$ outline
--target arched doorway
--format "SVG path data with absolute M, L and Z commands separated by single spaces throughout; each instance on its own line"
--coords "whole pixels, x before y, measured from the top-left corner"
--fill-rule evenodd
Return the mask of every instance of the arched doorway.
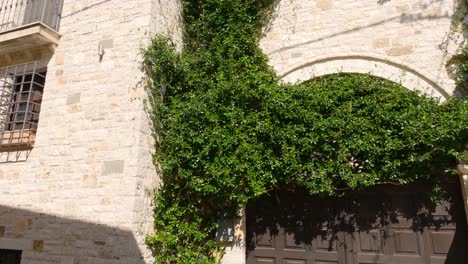
M 340 198 L 327 198 L 309 195 L 307 191 L 296 188 L 276 190 L 251 203 L 246 209 L 247 221 L 247 263 L 334 263 L 345 264 L 366 263 L 397 264 L 430 263 L 468 263 L 468 232 L 460 183 L 456 177 L 452 177 L 442 185 L 445 195 L 435 201 L 431 195 L 433 184 L 426 182 L 421 182 L 409 185 L 381 185 L 361 191 L 346 192 Z

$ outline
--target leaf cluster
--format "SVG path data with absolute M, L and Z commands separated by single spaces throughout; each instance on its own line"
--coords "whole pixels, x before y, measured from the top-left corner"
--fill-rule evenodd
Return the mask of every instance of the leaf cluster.
M 368 75 L 340 73 L 315 79 L 305 83 L 293 85 L 280 82 L 258 45 L 260 28 L 267 18 L 271 7 L 271 0 L 198 0 L 183 2 L 186 36 L 183 52 L 178 52 L 167 38 L 157 37 L 144 53 L 146 73 L 151 81 L 149 85 L 157 142 L 155 159 L 160 166 L 163 183 L 155 199 L 155 220 L 156 234 L 147 240 L 155 251 L 157 263 L 216 263 L 216 253 L 222 249 L 213 241 L 218 219 L 234 215 L 237 209 L 263 194 L 275 189 L 301 187 L 316 195 L 337 196 L 348 190 L 354 190 L 385 183 L 403 184 L 448 176 L 461 151 L 467 147 L 468 104 L 454 98 L 441 103 L 434 99 L 412 92 L 397 84 Z
M 459 57 L 459 61 L 460 60 L 457 66 L 455 73 L 455 80 L 458 87 L 466 94 L 468 94 L 468 46 L 464 46 L 462 53 Z

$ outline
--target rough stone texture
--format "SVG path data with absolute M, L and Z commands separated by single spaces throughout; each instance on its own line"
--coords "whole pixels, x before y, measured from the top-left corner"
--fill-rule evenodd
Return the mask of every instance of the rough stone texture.
M 427 0 L 416 1 L 400 0 L 379 1 L 375 0 L 354 1 L 350 0 L 280 0 L 275 2 L 275 8 L 271 20 L 264 28 L 261 46 L 269 58 L 271 64 L 285 82 L 301 82 L 325 75 L 340 72 L 370 73 L 401 84 L 410 89 L 416 90 L 443 99 L 455 93 L 455 85 L 446 69 L 446 64 L 453 55 L 459 53 L 464 40 L 460 27 L 453 19 L 457 11 L 456 1 L 448 0 L 433 1 Z M 245 240 L 239 235 L 238 240 L 227 248 L 223 263 L 245 264 Z M 462 179 L 468 213 L 468 178 L 467 165 L 461 164 Z
M 52 55 L 41 51 L 15 60 L 15 53 L 0 58 L 1 62 L 10 65 L 33 57 L 49 65 L 35 146 L 32 151 L 0 152 L 0 224 L 1 228 L 0 247 L 23 250 L 22 264 L 56 263 L 61 264 L 108 264 L 151 263 L 151 254 L 144 242 L 145 236 L 151 232 L 153 221 L 150 195 L 159 182 L 152 162 L 153 144 L 148 117 L 144 107 L 144 78 L 141 68 L 140 49 L 147 45 L 151 36 L 158 32 L 169 33 L 178 42 L 181 38 L 178 0 L 137 0 L 131 1 L 65 0 L 60 30 L 61 38 Z M 97 54 L 100 42 L 105 50 L 102 58 Z M 166 24 L 153 25 L 162 21 Z M 172 32 L 175 27 L 180 30 Z
M 285 81 L 292 82 L 308 80 L 318 76 L 339 72 L 349 72 L 370 73 L 402 84 L 411 89 L 419 90 L 437 97 L 445 97 L 454 93 L 454 84 L 445 67 L 451 56 L 459 52 L 463 39 L 460 28 L 454 20 L 457 1 L 448 0 L 432 1 L 426 0 L 411 2 L 404 0 L 379 1 L 375 0 L 356 1 L 348 0 L 341 1 L 331 0 L 282 0 L 276 2 L 275 10 L 271 21 L 265 28 L 261 45 L 273 66 Z

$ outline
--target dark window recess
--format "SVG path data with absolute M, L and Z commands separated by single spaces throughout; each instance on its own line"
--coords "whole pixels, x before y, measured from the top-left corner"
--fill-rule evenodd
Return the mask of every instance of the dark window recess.
M 34 142 L 39 118 L 40 109 L 44 87 L 46 74 L 45 67 L 36 62 L 18 65 L 0 69 L 0 149 L 4 149 L 10 147 L 19 147 L 21 146 L 32 147 Z
M 21 262 L 21 257 L 22 251 L 14 250 L 8 250 L 0 249 L 0 264 L 20 264 Z

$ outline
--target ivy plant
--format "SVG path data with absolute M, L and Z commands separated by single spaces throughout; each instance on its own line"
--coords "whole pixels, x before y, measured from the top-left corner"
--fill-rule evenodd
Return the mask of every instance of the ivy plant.
M 187 0 L 183 2 L 185 37 L 183 49 L 179 53 L 167 37 L 156 37 L 144 52 L 144 65 L 150 81 L 148 87 L 155 130 L 156 146 L 155 160 L 159 167 L 163 182 L 155 198 L 155 234 L 148 238 L 148 244 L 154 249 L 157 263 L 217 263 L 216 255 L 223 250 L 214 240 L 218 219 L 234 215 L 238 209 L 265 193 L 275 189 L 301 187 L 314 195 L 337 196 L 344 192 L 386 183 L 401 184 L 446 177 L 453 172 L 456 159 L 462 158 L 460 152 L 467 147 L 468 107 L 466 101 L 450 98 L 444 102 L 410 91 L 398 84 L 369 75 L 340 73 L 315 79 L 301 84 L 282 83 L 269 65 L 267 58 L 259 47 L 260 30 L 271 12 L 272 0 Z
M 462 54 L 461 54 L 457 56 L 458 60 L 457 66 L 455 72 L 455 80 L 458 87 L 465 95 L 468 94 L 468 46 L 465 46 L 462 50 Z

